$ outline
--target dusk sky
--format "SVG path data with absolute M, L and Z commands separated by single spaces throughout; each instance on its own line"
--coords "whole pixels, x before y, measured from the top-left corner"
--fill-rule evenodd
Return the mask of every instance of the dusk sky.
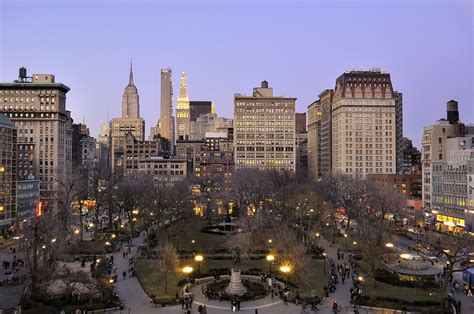
M 404 135 L 412 138 L 419 146 L 423 127 L 445 116 L 445 103 L 451 99 L 459 100 L 462 122 L 474 123 L 473 1 L 211 1 L 10 1 L 0 0 L 0 47 L 0 82 L 10 82 L 18 78 L 18 67 L 25 66 L 32 73 L 55 73 L 56 80 L 70 86 L 67 105 L 77 123 L 84 119 L 95 137 L 106 118 L 120 117 L 122 92 L 128 81 L 129 61 L 133 57 L 134 79 L 139 91 L 142 117 L 146 120 L 146 130 L 155 125 L 159 117 L 160 69 L 169 66 L 173 71 L 176 103 L 180 74 L 183 70 L 187 75 L 190 100 L 214 100 L 218 115 L 233 117 L 233 93 L 251 94 L 252 89 L 267 79 L 275 94 L 298 98 L 296 111 L 305 112 L 308 105 L 325 89 L 334 87 L 336 78 L 347 69 L 356 68 L 379 67 L 391 73 L 394 88 L 404 94 Z

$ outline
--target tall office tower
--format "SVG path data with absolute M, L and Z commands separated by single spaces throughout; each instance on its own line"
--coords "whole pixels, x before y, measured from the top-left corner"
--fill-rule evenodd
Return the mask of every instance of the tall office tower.
M 140 114 L 139 109 L 139 98 L 138 91 L 134 83 L 133 77 L 133 73 L 132 62 L 130 65 L 129 80 L 129 84 L 125 87 L 124 92 L 122 98 L 122 118 L 139 118 Z
M 360 178 L 365 178 L 368 173 L 396 173 L 397 159 L 397 150 L 396 126 L 397 122 L 396 99 L 389 74 L 376 68 L 367 70 L 356 70 L 343 73 L 336 81 L 332 105 L 332 171 L 345 173 Z
M 321 174 L 321 117 L 322 113 L 321 110 L 320 101 L 318 100 L 311 104 L 307 107 L 308 123 L 307 146 L 307 150 L 308 178 L 315 180 L 320 180 L 322 175 Z
M 320 149 L 321 155 L 320 159 L 321 165 L 321 176 L 328 175 L 332 170 L 332 107 L 331 109 L 334 93 L 333 89 L 327 89 L 319 94 L 320 112 L 320 118 L 321 126 L 320 130 L 321 134 L 320 139 Z
M 396 118 L 396 154 L 397 164 L 396 173 L 402 173 L 403 171 L 403 133 L 403 98 L 401 93 L 394 91 L 395 102 Z
M 177 102 L 176 117 L 176 134 L 177 138 L 186 139 L 189 135 L 190 113 L 190 109 L 189 100 L 187 92 L 187 87 L 186 80 L 184 72 L 183 72 L 181 77 L 181 81 L 179 93 Z
M 447 104 L 447 119 L 440 119 L 433 124 L 425 127 L 422 139 L 422 152 L 421 156 L 422 168 L 422 186 L 423 195 L 422 193 L 423 207 L 426 209 L 432 209 L 433 195 L 437 193 L 442 196 L 442 192 L 441 187 L 437 188 L 435 179 L 442 174 L 442 168 L 435 164 L 446 160 L 446 143 L 448 138 L 454 138 L 464 136 L 466 132 L 465 125 L 459 122 L 458 102 L 451 100 Z
M 167 68 L 161 70 L 161 94 L 160 115 L 160 119 L 159 130 L 161 137 L 165 138 L 170 141 L 172 145 L 174 145 L 175 137 L 174 133 L 173 116 L 173 86 L 172 73 L 171 69 Z
M 263 81 L 260 88 L 254 88 L 252 97 L 238 95 L 234 95 L 234 145 L 236 154 L 235 159 L 235 165 L 236 169 L 249 168 L 268 170 L 284 170 L 295 171 L 295 106 L 296 98 L 288 98 L 273 96 L 273 89 L 268 87 L 268 81 Z
M 112 119 L 111 128 L 111 156 L 113 156 L 115 151 L 125 140 L 126 134 L 130 131 L 135 138 L 139 141 L 144 141 L 145 129 L 145 121 L 139 117 L 139 99 L 137 87 L 134 85 L 132 64 L 130 67 L 129 80 L 128 84 L 125 88 L 122 99 L 122 117 Z M 115 158 L 111 158 L 112 162 L 112 170 L 114 170 L 115 164 Z
M 70 116 L 70 112 L 66 110 L 66 94 L 70 89 L 64 84 L 56 83 L 54 75 L 48 74 L 35 74 L 31 77 L 27 77 L 26 69 L 21 67 L 19 79 L 11 83 L 0 83 L 0 111 L 8 115 L 17 128 L 18 136 L 18 176 L 20 180 L 36 177 L 40 180 L 40 188 L 41 200 L 45 201 L 43 208 L 47 206 L 53 210 L 56 206 L 55 202 L 46 203 L 53 199 L 55 193 L 58 189 L 59 183 L 70 177 L 72 169 L 72 120 Z
M 0 183 L 1 190 L 0 195 L 0 230 L 6 226 L 14 222 L 16 215 L 16 202 L 17 172 L 16 168 L 17 164 L 17 130 L 12 122 L 8 118 L 5 114 L 0 114 Z

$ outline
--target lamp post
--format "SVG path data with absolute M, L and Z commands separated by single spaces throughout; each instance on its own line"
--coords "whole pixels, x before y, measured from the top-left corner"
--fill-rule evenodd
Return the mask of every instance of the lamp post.
M 266 259 L 269 263 L 269 275 L 271 278 L 272 272 L 272 264 L 275 258 L 275 256 L 271 254 L 268 254 L 266 257 Z
M 324 251 L 323 253 L 323 258 L 324 256 L 323 261 L 323 272 L 325 276 L 326 273 L 326 255 L 327 255 Z
M 195 260 L 198 265 L 198 272 L 200 275 L 201 271 L 201 261 L 202 263 L 204 259 L 203 255 L 196 255 L 194 259 L 195 259 Z
M 344 246 L 347 247 L 347 238 L 348 236 L 345 232 L 344 234 Z
M 196 254 L 195 247 L 195 240 L 194 239 L 190 242 L 192 242 L 192 246 L 193 254 L 194 256 Z
M 387 249 L 388 247 L 388 252 L 389 256 L 388 257 L 388 261 L 390 262 L 391 251 L 391 247 L 392 249 L 394 245 L 392 244 L 394 243 L 389 242 L 387 243 L 386 244 Z

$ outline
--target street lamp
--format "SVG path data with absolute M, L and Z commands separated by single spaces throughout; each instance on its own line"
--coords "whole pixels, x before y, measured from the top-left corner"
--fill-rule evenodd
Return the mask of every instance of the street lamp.
M 287 273 L 291 272 L 292 269 L 291 266 L 287 265 L 282 265 L 281 267 L 280 265 L 280 270 L 281 272 L 286 274 Z
M 195 240 L 194 239 L 190 242 L 192 242 L 192 246 L 193 254 L 194 256 L 196 254 L 195 247 Z
M 320 233 L 318 232 L 316 232 L 315 235 L 317 239 L 317 245 L 319 245 L 320 235 Z
M 394 245 L 392 244 L 394 243 L 388 242 L 387 244 L 386 242 L 386 246 L 388 249 L 388 254 L 389 252 L 388 261 L 390 262 L 391 247 L 392 249 Z
M 355 245 L 357 245 L 357 242 L 355 241 L 352 243 Z
M 189 281 L 190 278 L 189 277 L 191 273 L 192 273 L 194 269 L 190 266 L 186 266 L 182 268 L 182 272 L 187 276 L 188 283 Z
M 275 256 L 271 254 L 268 254 L 266 257 L 266 259 L 269 263 L 269 275 L 271 278 L 272 270 L 272 264 L 275 259 Z
M 348 236 L 345 232 L 344 234 L 344 242 L 345 240 L 344 246 L 347 247 L 347 238 Z
M 272 244 L 272 239 L 269 239 L 268 242 L 270 244 Z
M 322 254 L 324 258 L 323 261 L 323 272 L 325 276 L 326 273 L 326 255 L 327 255 L 324 251 Z
M 201 268 L 200 264 L 204 259 L 205 258 L 201 255 L 196 255 L 194 259 L 195 259 L 195 260 L 198 265 L 198 272 L 201 273 Z

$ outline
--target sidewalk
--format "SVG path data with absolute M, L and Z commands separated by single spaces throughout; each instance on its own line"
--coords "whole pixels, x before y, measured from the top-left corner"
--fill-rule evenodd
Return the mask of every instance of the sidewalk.
M 338 276 L 339 282 L 336 286 L 336 291 L 332 293 L 329 293 L 329 297 L 323 299 L 322 303 L 319 307 L 320 313 L 332 313 L 332 309 L 333 301 L 337 301 L 337 304 L 341 306 L 341 313 L 352 313 L 350 301 L 350 289 L 352 285 L 352 279 L 350 278 L 345 280 L 343 285 L 339 274 Z M 324 248 L 327 255 L 327 260 L 332 259 L 335 264 L 339 264 L 344 265 L 348 260 L 349 253 L 344 252 L 344 259 L 340 260 L 337 260 L 337 249 L 341 247 L 337 245 L 332 245 L 330 242 L 323 238 L 319 239 L 319 245 Z M 326 269 L 330 272 L 330 267 L 328 262 Z

